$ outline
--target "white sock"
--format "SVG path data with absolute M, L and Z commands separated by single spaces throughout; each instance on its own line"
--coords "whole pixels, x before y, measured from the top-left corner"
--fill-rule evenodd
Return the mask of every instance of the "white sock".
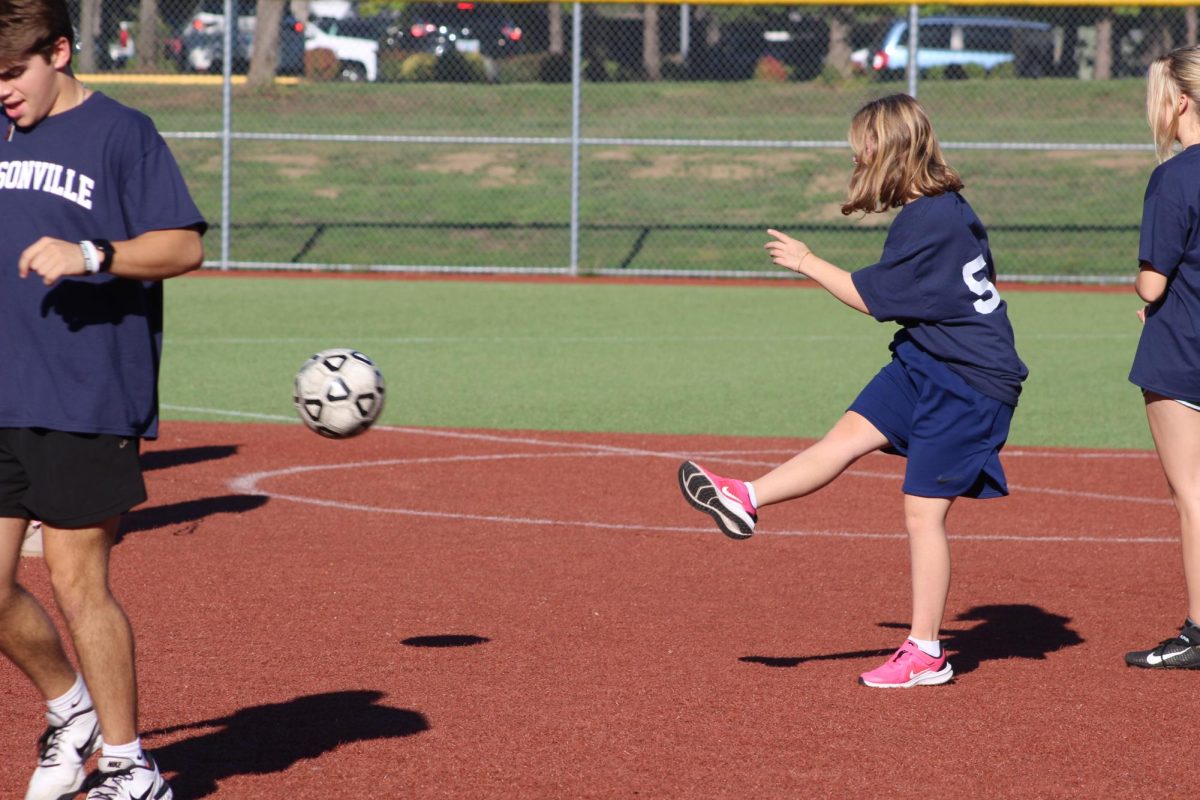
M 758 506 L 756 495 L 752 483 L 745 481 L 744 486 L 746 487 L 747 493 L 751 503 L 755 510 L 757 510 Z
M 142 766 L 147 766 L 148 762 L 142 749 L 139 736 L 129 743 L 120 745 L 112 745 L 105 741 L 102 750 L 102 755 L 107 758 L 117 758 L 130 759 Z
M 92 705 L 90 695 L 81 675 L 77 674 L 76 680 L 72 687 L 64 694 L 59 697 L 47 701 L 47 708 L 54 717 L 56 722 L 60 723 L 64 722 L 79 711 Z
M 936 658 L 940 657 L 942 651 L 940 641 L 936 640 L 923 640 L 910 636 L 909 640 L 916 644 L 922 652 L 932 657 Z

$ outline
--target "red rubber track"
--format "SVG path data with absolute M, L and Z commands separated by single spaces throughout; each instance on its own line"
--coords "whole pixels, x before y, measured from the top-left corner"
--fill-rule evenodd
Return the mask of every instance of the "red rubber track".
M 752 540 L 729 541 L 679 497 L 674 470 L 685 455 L 727 474 L 756 476 L 806 444 L 795 440 L 633 435 L 381 429 L 344 443 L 320 439 L 300 426 L 168 422 L 144 455 L 152 500 L 126 517 L 124 538 L 114 552 L 113 582 L 137 632 L 143 731 L 180 798 L 683 798 L 939 796 L 1068 798 L 1156 795 L 1187 780 L 1197 674 L 1129 670 L 1122 653 L 1171 635 L 1185 614 L 1176 519 L 1153 453 L 1010 449 L 1005 460 L 1014 495 L 999 501 L 961 501 L 951 513 L 955 574 L 944 634 L 958 677 L 950 686 L 884 691 L 861 688 L 855 679 L 899 645 L 907 629 L 910 598 L 897 457 L 871 456 L 817 495 L 765 510 Z M 0 798 L 21 798 L 42 724 L 40 699 L 13 666 L 1 662 Z M 50 597 L 44 563 L 26 559 L 20 578 L 40 598 Z

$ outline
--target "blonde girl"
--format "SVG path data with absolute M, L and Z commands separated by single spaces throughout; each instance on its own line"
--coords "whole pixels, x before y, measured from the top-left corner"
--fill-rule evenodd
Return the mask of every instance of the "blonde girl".
M 1200 539 L 1200 105 L 1200 48 L 1190 45 L 1167 54 L 1153 62 L 1148 76 L 1147 113 L 1160 164 L 1151 174 L 1145 194 L 1139 246 L 1139 271 L 1135 280 L 1136 293 L 1148 304 L 1140 314 L 1144 324 L 1129 379 L 1142 389 L 1149 426 L 1180 520 L 1188 615 L 1178 635 L 1164 640 L 1151 649 L 1129 652 L 1125 658 L 1127 665 L 1149 669 L 1200 668 Z M 1181 151 L 1172 155 L 1176 143 Z
M 841 302 L 880 321 L 894 321 L 900 325 L 891 344 L 892 360 L 869 382 L 842 417 L 820 441 L 758 479 L 748 482 L 722 477 L 689 460 L 680 466 L 679 482 L 686 501 L 714 519 L 721 530 L 736 540 L 751 536 L 760 508 L 816 492 L 864 455 L 880 450 L 907 458 L 902 492 L 910 549 L 913 598 L 910 636 L 887 662 L 859 676 L 861 684 L 882 689 L 947 683 L 954 674 L 938 639 L 950 583 L 950 556 L 946 531 L 946 516 L 957 497 L 990 498 L 1009 493 L 999 457 L 1027 370 L 1017 355 L 1006 305 L 994 287 L 995 270 L 985 228 L 959 191 L 963 181 L 946 163 L 924 109 L 908 95 L 893 95 L 866 104 L 852 119 L 849 135 L 855 165 L 843 214 L 899 211 L 891 224 L 880 261 L 851 273 L 822 259 L 804 243 L 773 229 L 765 247 L 773 263 L 809 277 Z

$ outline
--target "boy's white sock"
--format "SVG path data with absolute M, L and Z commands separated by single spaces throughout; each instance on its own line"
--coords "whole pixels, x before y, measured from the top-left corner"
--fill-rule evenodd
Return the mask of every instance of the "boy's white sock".
M 139 736 L 129 743 L 120 745 L 111 745 L 105 741 L 102 748 L 102 756 L 110 758 L 118 758 L 129 759 L 142 766 L 148 766 L 148 762 L 142 749 Z
M 88 690 L 81 675 L 77 674 L 76 680 L 72 687 L 65 694 L 47 701 L 48 711 L 55 717 L 55 721 L 60 723 L 64 722 L 81 710 L 91 707 L 92 703 Z

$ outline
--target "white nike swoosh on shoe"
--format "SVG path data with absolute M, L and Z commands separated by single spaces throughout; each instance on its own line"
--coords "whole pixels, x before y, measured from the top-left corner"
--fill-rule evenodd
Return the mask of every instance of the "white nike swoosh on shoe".
M 720 486 L 720 491 L 723 496 L 742 506 L 741 500 L 730 489 L 727 485 Z
M 1152 665 L 1157 665 L 1180 656 L 1186 653 L 1186 650 L 1182 650 L 1177 652 L 1169 654 L 1164 653 L 1164 656 L 1159 656 L 1153 653 L 1149 653 L 1146 658 L 1147 662 Z

